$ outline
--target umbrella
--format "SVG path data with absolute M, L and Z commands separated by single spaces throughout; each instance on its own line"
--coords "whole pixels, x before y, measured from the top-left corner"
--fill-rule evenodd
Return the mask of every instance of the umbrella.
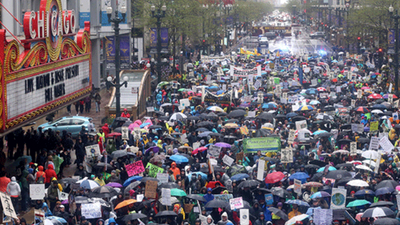
M 123 185 L 124 187 L 129 186 L 127 185 L 131 184 L 132 181 L 142 181 L 140 180 L 144 177 L 138 176 L 133 176 L 129 178 L 123 183 Z
M 113 151 L 111 154 L 111 157 L 115 159 L 118 158 L 123 157 L 128 155 L 128 153 L 124 150 L 115 150 L 117 151 Z
M 106 186 L 109 186 L 115 188 L 122 188 L 123 186 L 119 183 L 113 182 L 109 182 L 111 183 L 107 183 Z
M 145 214 L 139 213 L 133 213 L 131 214 L 126 215 L 123 217 L 123 221 L 125 221 L 125 222 L 134 220 L 146 218 L 147 216 Z
M 390 209 L 386 207 L 374 207 L 376 208 L 371 208 L 366 210 L 361 217 L 363 218 L 378 217 L 384 217 L 393 216 L 395 213 Z
M 47 216 L 46 219 L 53 221 L 51 222 L 55 221 L 65 224 L 67 224 L 67 222 L 64 218 L 55 216 Z
M 168 211 L 164 210 L 166 211 L 161 211 L 155 215 L 155 217 L 159 217 L 172 216 L 177 216 L 177 214 L 173 211 Z
M 265 179 L 265 183 L 275 183 L 281 181 L 285 176 L 282 172 L 278 171 L 278 172 L 269 173 L 266 177 Z
M 309 175 L 303 172 L 297 172 L 293 174 L 289 177 L 289 180 L 297 179 L 299 180 L 303 180 L 309 178 Z
M 379 195 L 392 194 L 390 193 L 394 192 L 394 189 L 390 187 L 381 187 L 383 188 L 376 189 L 375 194 L 376 195 L 378 196 Z
M 367 113 L 370 111 L 368 109 L 362 106 L 359 107 L 354 111 L 363 113 Z
M 142 183 L 145 183 L 150 180 L 151 181 L 155 181 L 159 182 L 159 180 L 155 178 L 151 177 L 143 177 L 141 180 Z
M 232 181 L 237 181 L 242 180 L 250 177 L 249 176 L 248 174 L 240 173 L 238 174 L 236 174 L 233 176 L 231 178 Z
M 100 186 L 99 185 L 97 182 L 96 182 L 92 180 L 85 180 L 80 183 L 80 187 L 86 189 L 93 189 Z
M 107 137 L 115 137 L 123 135 L 122 134 L 117 132 L 113 132 L 109 134 L 108 133 Z
M 202 127 L 198 128 L 194 131 L 199 132 L 203 132 L 210 131 L 206 128 Z
M 376 225 L 400 225 L 400 221 L 394 218 L 377 218 L 374 222 L 373 224 Z
M 368 99 L 376 99 L 374 100 L 378 99 L 382 99 L 383 97 L 379 94 L 375 93 L 370 95 L 369 94 Z
M 304 186 L 317 187 L 321 187 L 324 185 L 322 183 L 316 182 L 308 182 L 304 184 L 302 185 Z
M 231 111 L 228 115 L 228 117 L 232 118 L 243 117 L 246 113 L 246 111 L 242 110 L 235 110 Z
M 264 112 L 260 113 L 256 118 L 261 119 L 268 120 L 272 121 L 274 117 L 274 115 L 270 113 Z
M 326 174 L 326 178 L 337 179 L 341 179 L 346 177 L 350 177 L 351 179 L 352 175 L 347 171 L 343 170 L 336 170 L 334 171 L 329 171 L 327 175 Z
M 360 187 L 368 187 L 369 185 L 368 183 L 364 181 L 359 179 L 354 179 L 356 180 L 352 180 L 347 183 L 347 185 L 351 186 Z
M 394 205 L 392 202 L 386 201 L 379 201 L 375 203 L 372 203 L 370 206 L 370 208 L 377 207 L 390 207 Z
M 206 109 L 208 110 L 218 112 L 224 112 L 224 110 L 218 106 L 211 106 Z
M 351 207 L 356 207 L 368 204 L 372 204 L 368 201 L 363 199 L 362 200 L 358 199 L 348 203 L 346 207 L 350 208 Z
M 231 145 L 227 143 L 223 142 L 219 142 L 215 144 L 215 146 L 223 148 L 231 148 Z
M 185 114 L 181 113 L 175 113 L 170 117 L 170 121 L 175 120 L 175 121 L 179 121 L 187 118 L 187 116 Z
M 188 158 L 185 157 L 181 155 L 172 155 L 169 159 L 176 162 L 178 164 L 185 163 L 189 162 Z
M 180 186 L 176 183 L 172 182 L 168 182 L 166 183 L 161 183 L 163 184 L 159 185 L 159 188 L 168 188 L 166 189 L 180 188 Z
M 158 146 L 153 146 L 145 150 L 145 154 L 146 154 L 151 151 L 155 152 L 153 153 L 158 153 L 160 149 Z
M 201 133 L 197 136 L 200 138 L 204 138 L 213 133 L 212 131 L 206 131 Z
M 333 171 L 338 170 L 334 167 L 330 166 L 328 167 L 328 171 Z M 324 171 L 326 167 L 322 167 L 318 169 L 317 172 L 324 172 Z
M 202 196 L 195 194 L 190 194 L 185 197 L 191 199 L 192 199 L 204 202 L 206 202 L 206 199 Z
M 101 186 L 99 187 L 93 188 L 90 194 L 90 197 L 109 198 L 115 196 L 118 194 L 116 190 L 113 187 L 109 186 Z
M 396 181 L 392 180 L 385 180 L 383 181 L 382 181 L 378 184 L 377 184 L 375 188 L 376 190 L 380 188 L 387 187 L 389 187 L 395 189 L 398 184 Z
M 297 204 L 295 205 L 310 207 L 310 205 L 306 202 L 301 200 L 295 199 L 297 200 L 289 200 L 284 203 L 289 204 Z
M 177 188 L 173 188 L 172 190 L 171 188 L 171 196 L 179 196 L 177 197 L 187 196 L 186 192 L 182 190 Z
M 125 200 L 119 203 L 114 209 L 116 210 L 126 206 L 130 206 L 128 205 L 133 204 L 137 202 L 137 200 L 133 199 L 127 199 L 129 200 Z
M 75 203 L 80 204 L 87 204 L 89 201 L 88 197 L 84 196 L 76 196 L 75 201 Z
M 372 172 L 372 169 L 371 168 L 364 165 L 357 165 L 356 168 L 362 170 L 364 170 Z
M 290 193 L 288 192 L 284 189 L 280 187 L 272 187 L 274 188 L 270 189 L 270 192 L 274 195 L 278 196 L 282 198 L 288 198 L 290 197 Z
M 304 214 L 300 214 L 302 215 L 295 216 L 286 222 L 285 225 L 290 225 L 298 223 L 296 222 L 302 221 L 310 217 L 308 216 L 310 215 Z
M 311 199 L 318 198 L 328 197 L 332 196 L 328 193 L 324 191 L 320 191 L 318 192 L 317 192 L 310 196 L 312 197 L 310 197 Z
M 215 199 L 210 201 L 203 207 L 208 208 L 229 208 L 230 206 L 228 202 L 221 200 L 219 200 Z
M 72 184 L 77 182 L 79 180 L 72 178 L 64 178 L 60 180 L 60 182 L 65 183 Z
M 288 220 L 288 218 L 287 214 L 286 214 L 281 210 L 277 208 L 273 207 L 268 207 L 269 212 L 270 211 L 277 216 L 286 221 Z
M 361 189 L 363 190 L 359 190 L 354 194 L 357 195 L 375 195 L 375 192 L 371 190 L 367 189 Z
M 314 110 L 314 108 L 313 107 L 308 105 L 305 105 L 300 107 L 296 110 L 299 111 L 303 111 Z
M 379 157 L 379 153 L 377 151 L 371 150 L 366 150 L 368 151 L 364 151 L 361 155 L 363 157 L 369 159 L 377 159 Z
M 259 181 L 251 179 L 252 180 L 246 180 L 241 182 L 238 186 L 238 188 L 242 188 L 249 187 L 249 188 L 258 186 L 260 183 Z
M 46 219 L 48 218 L 44 219 L 43 224 L 46 225 L 61 225 L 64 224 L 60 222 L 60 221 L 48 219 Z

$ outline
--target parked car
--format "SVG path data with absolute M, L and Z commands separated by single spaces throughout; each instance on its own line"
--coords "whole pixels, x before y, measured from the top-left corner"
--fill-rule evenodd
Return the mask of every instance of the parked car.
M 310 34 L 310 36 L 311 39 L 320 38 L 324 38 L 325 36 L 324 32 L 317 32 Z
M 43 132 L 49 129 L 51 129 L 54 131 L 58 131 L 63 132 L 61 131 L 65 130 L 69 133 L 71 133 L 73 138 L 74 138 L 78 137 L 80 130 L 81 132 L 82 126 L 85 126 L 87 130 L 88 126 L 90 117 L 77 116 L 73 116 L 71 117 L 64 117 L 57 119 L 57 120 L 42 124 L 37 129 L 42 128 Z

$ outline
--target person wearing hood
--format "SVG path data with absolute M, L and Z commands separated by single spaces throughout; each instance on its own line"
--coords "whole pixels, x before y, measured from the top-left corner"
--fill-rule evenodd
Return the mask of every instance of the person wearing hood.
M 11 182 L 7 185 L 7 195 L 8 193 L 11 197 L 11 198 L 15 211 L 18 212 L 18 201 L 19 197 L 21 194 L 21 190 L 19 185 L 17 182 L 16 178 L 14 176 L 11 178 Z
M 204 225 L 215 225 L 214 222 L 213 218 L 210 216 L 212 215 L 208 215 L 206 220 L 206 224 Z
M 96 225 L 105 225 L 104 222 L 104 220 L 103 219 L 99 219 L 96 221 Z
M 225 212 L 224 211 L 221 215 L 221 220 L 217 223 L 219 224 L 223 224 L 228 225 L 230 223 L 233 225 L 232 220 L 231 222 L 228 218 L 228 214 Z
M 50 216 L 54 216 L 53 215 L 46 202 L 43 202 L 42 207 L 43 208 L 41 208 L 43 212 L 44 212 L 46 217 Z
M 46 176 L 46 183 L 45 181 L 46 187 L 50 186 L 50 184 L 52 180 L 52 178 L 56 178 L 57 180 L 57 175 L 54 169 L 53 164 L 48 164 L 48 168 L 45 172 Z
M 47 192 L 47 197 L 50 204 L 50 208 L 53 209 L 56 205 L 57 200 L 58 202 L 58 191 L 59 189 L 57 180 L 53 180 L 51 183 L 51 186 L 48 187 Z
M 82 178 L 87 177 L 87 173 L 85 169 L 84 168 L 83 163 L 80 163 L 78 167 L 78 169 L 74 174 L 75 176 L 79 176 L 80 179 L 84 179 Z
M 176 180 L 176 176 L 180 174 L 180 170 L 177 166 L 176 162 L 172 162 L 171 165 L 170 171 L 171 170 L 172 170 L 175 178 Z
M 107 225 L 118 225 L 115 219 L 114 218 L 110 218 Z
M 21 197 L 22 197 L 21 202 L 21 210 L 25 212 L 27 210 L 29 195 L 29 185 L 28 178 L 30 174 L 32 177 L 31 179 L 35 179 L 33 177 L 28 171 L 29 170 L 23 170 L 22 173 L 22 175 L 20 179 Z

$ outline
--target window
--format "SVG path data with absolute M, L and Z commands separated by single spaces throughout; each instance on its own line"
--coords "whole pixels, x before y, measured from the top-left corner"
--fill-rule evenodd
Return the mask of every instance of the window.
M 79 119 L 72 119 L 72 124 L 75 125 L 81 125 L 86 121 Z
M 59 126 L 66 126 L 70 125 L 70 121 L 72 120 L 69 119 L 64 119 L 66 120 L 62 120 L 56 124 Z

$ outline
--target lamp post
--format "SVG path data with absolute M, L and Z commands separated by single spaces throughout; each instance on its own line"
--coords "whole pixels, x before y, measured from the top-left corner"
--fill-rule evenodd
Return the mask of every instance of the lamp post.
M 162 10 L 158 9 L 156 14 L 155 10 L 156 12 L 156 8 L 153 4 L 151 7 L 152 17 L 157 19 L 156 26 L 157 24 L 157 63 L 156 67 L 158 78 L 158 83 L 162 82 L 161 81 L 161 18 L 164 18 L 165 16 L 166 11 L 166 7 L 164 4 L 161 8 L 161 9 Z
M 398 10 L 396 9 L 394 14 L 394 9 L 392 5 L 389 8 L 390 15 L 393 20 L 394 18 L 395 24 L 395 53 L 394 57 L 395 73 L 395 93 L 397 94 L 398 90 L 399 92 L 398 86 L 399 68 L 399 58 L 398 53 L 399 55 L 399 39 L 398 41 L 399 35 L 399 19 L 400 17 L 398 13 Z
M 118 10 L 115 10 L 115 15 L 113 19 L 112 16 L 112 12 L 113 10 L 111 6 L 107 7 L 106 12 L 107 12 L 108 20 L 110 23 L 114 23 L 115 46 L 115 70 L 116 80 L 115 84 L 111 83 L 112 79 L 111 77 L 108 77 L 107 80 L 111 86 L 115 87 L 116 89 L 116 117 L 120 116 L 120 87 L 124 85 L 127 87 L 127 83 L 128 77 L 124 77 L 124 81 L 121 85 L 120 83 L 120 79 L 119 75 L 120 71 L 120 41 L 119 32 L 120 30 L 119 25 L 120 23 L 125 21 L 125 20 L 127 9 L 125 5 L 121 5 L 120 12 L 122 16 L 122 19 L 118 14 Z
M 292 5 L 293 12 L 292 19 L 292 23 L 295 23 L 295 17 L 296 9 L 296 5 Z

